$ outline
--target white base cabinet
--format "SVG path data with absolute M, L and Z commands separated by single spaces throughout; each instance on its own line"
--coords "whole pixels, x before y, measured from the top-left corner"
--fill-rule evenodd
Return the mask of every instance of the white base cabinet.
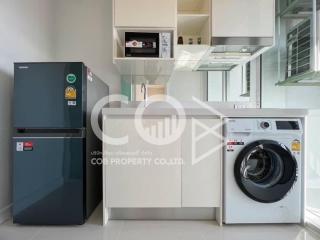
M 158 208 L 181 207 L 181 165 L 168 165 L 162 161 L 178 158 L 180 155 L 180 140 L 174 143 L 166 146 L 159 146 L 148 143 L 141 138 L 135 128 L 133 119 L 128 119 L 118 118 L 116 119 L 108 119 L 105 123 L 105 134 L 113 138 L 128 135 L 129 142 L 126 145 L 116 146 L 109 144 L 104 144 L 104 152 L 107 163 L 105 174 L 106 178 L 106 197 L 105 201 L 109 208 Z M 156 124 L 162 119 L 145 119 L 144 124 L 151 126 Z
M 151 144 L 142 139 L 135 127 L 133 116 L 108 117 L 104 115 L 104 132 L 108 137 L 117 138 L 128 136 L 128 143 L 118 146 L 108 143 L 104 143 L 104 205 L 105 219 L 107 219 L 107 208 L 178 208 L 185 207 L 218 208 L 216 212 L 221 213 L 222 202 L 221 198 L 222 194 L 221 179 L 222 142 L 221 135 L 221 120 L 209 118 L 194 119 L 188 118 L 186 122 L 186 127 L 181 137 L 176 141 L 170 144 L 162 146 Z M 157 116 L 143 119 L 143 126 L 160 126 L 166 122 L 168 117 Z M 221 218 L 216 220 L 221 223 Z M 184 161 L 181 165 L 179 161 Z
M 216 119 L 191 119 L 187 121 L 187 126 L 182 138 L 182 158 L 185 162 L 182 166 L 182 207 L 221 207 L 221 155 L 222 139 L 218 138 L 222 135 L 221 131 L 220 120 Z

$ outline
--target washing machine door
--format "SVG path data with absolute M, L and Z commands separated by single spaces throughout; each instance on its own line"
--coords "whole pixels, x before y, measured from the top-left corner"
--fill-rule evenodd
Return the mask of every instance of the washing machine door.
M 282 144 L 275 141 L 261 140 L 252 143 L 248 145 L 241 151 L 236 160 L 234 168 L 234 175 L 237 183 L 240 188 L 247 196 L 256 201 L 264 203 L 272 203 L 277 202 L 283 199 L 293 186 L 297 177 L 297 161 L 288 148 Z

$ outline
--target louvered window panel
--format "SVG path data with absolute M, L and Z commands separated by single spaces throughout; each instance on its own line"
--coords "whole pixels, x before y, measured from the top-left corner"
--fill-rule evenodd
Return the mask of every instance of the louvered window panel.
M 249 61 L 246 65 L 246 90 L 247 94 L 250 94 L 251 78 L 251 64 Z
M 286 78 L 288 78 L 296 76 L 306 72 L 310 70 L 311 66 L 311 20 L 309 19 L 303 22 L 296 27 L 287 34 L 287 71 Z

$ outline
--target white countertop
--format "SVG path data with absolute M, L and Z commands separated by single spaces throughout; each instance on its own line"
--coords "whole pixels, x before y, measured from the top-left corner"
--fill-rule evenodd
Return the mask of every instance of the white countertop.
M 271 118 L 275 117 L 287 118 L 304 117 L 308 114 L 308 110 L 304 109 L 253 109 L 249 108 L 245 109 L 205 109 L 200 107 L 198 108 L 189 108 L 177 109 L 166 107 L 168 108 L 154 107 L 148 107 L 146 108 L 139 108 L 143 114 L 143 116 L 161 116 L 176 115 L 178 110 L 183 110 L 186 116 L 201 116 L 222 118 L 227 117 L 258 117 L 265 118 L 263 117 Z M 103 114 L 108 117 L 123 116 L 134 116 L 136 113 L 138 108 L 103 108 Z

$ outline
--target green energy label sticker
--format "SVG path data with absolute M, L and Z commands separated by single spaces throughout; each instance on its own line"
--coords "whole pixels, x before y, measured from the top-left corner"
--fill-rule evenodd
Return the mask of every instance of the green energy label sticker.
M 77 79 L 75 74 L 68 74 L 66 78 L 67 82 L 71 84 L 75 83 Z

